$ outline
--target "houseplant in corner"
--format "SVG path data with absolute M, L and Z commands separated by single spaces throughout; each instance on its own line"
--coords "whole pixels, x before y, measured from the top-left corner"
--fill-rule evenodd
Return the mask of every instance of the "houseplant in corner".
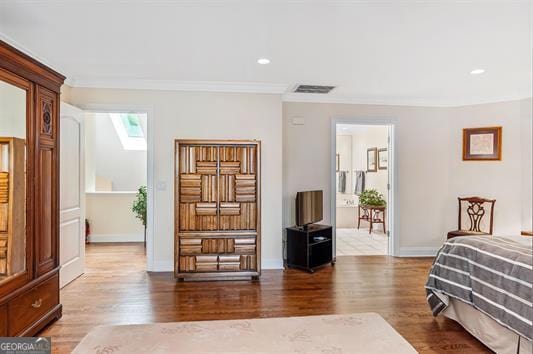
M 141 186 L 138 190 L 137 194 L 132 206 L 132 210 L 137 218 L 140 219 L 144 227 L 144 245 L 146 248 L 146 238 L 147 216 L 147 186 Z
M 369 189 L 362 192 L 359 197 L 359 201 L 360 205 L 365 206 L 375 206 L 382 207 L 386 206 L 386 202 L 384 199 L 382 194 L 380 193 L 375 189 Z

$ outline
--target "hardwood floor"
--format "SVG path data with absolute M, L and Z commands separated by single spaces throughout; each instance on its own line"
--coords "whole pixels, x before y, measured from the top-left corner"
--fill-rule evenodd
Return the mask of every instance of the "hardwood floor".
M 265 270 L 259 282 L 236 281 L 232 282 L 176 282 L 172 273 L 148 273 L 144 271 L 145 263 L 143 244 L 94 244 L 87 247 L 86 263 L 86 273 L 65 287 L 61 292 L 61 301 L 63 305 L 63 317 L 40 334 L 52 337 L 54 353 L 68 353 L 94 327 L 99 325 L 271 317 L 373 312 L 379 313 L 421 353 L 485 353 L 489 351 L 456 323 L 443 317 L 433 318 L 426 303 L 423 288 L 432 259 L 417 258 L 403 259 L 381 256 L 339 257 L 335 267 L 326 267 L 311 275 L 297 270 Z

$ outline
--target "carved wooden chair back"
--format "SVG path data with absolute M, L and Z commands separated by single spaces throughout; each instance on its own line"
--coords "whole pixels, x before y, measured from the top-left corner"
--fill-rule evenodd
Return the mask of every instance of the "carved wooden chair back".
M 463 206 L 466 207 L 466 214 L 470 223 L 468 231 L 473 232 L 483 232 L 492 235 L 493 231 L 493 225 L 494 207 L 496 200 L 477 197 L 463 197 L 465 198 L 458 197 L 459 206 L 458 227 L 459 230 L 464 230 L 462 226 Z M 488 223 L 489 227 L 489 231 L 487 232 L 481 230 L 481 223 L 483 218 L 487 213 L 486 207 L 490 207 L 490 211 Z

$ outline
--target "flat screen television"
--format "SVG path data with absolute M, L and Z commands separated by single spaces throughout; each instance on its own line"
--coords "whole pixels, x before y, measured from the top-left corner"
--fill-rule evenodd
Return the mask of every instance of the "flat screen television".
M 323 220 L 323 190 L 316 190 L 314 191 L 308 191 L 298 192 L 296 198 L 296 222 L 297 226 L 302 226 L 306 227 L 307 225 Z

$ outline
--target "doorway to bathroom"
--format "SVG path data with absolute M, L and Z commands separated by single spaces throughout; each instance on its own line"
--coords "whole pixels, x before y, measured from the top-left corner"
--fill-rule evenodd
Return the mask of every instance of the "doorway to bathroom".
M 391 241 L 392 213 L 392 167 L 389 163 L 392 149 L 391 138 L 393 126 L 388 124 L 358 124 L 342 122 L 335 124 L 335 159 L 334 173 L 335 191 L 332 195 L 334 199 L 334 221 L 336 233 L 336 256 L 388 255 L 393 254 Z

